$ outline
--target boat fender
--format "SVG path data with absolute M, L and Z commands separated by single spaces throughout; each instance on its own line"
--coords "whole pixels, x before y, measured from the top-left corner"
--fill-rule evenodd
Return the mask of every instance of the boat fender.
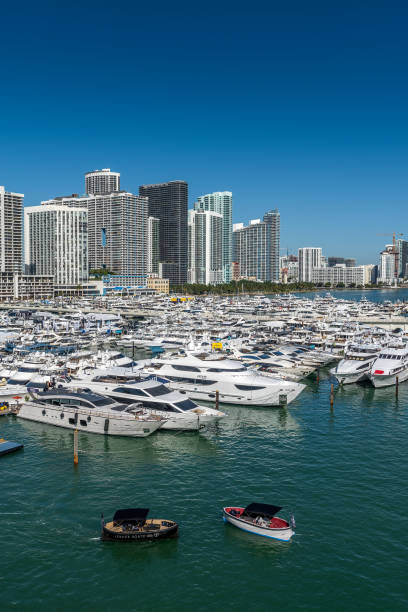
M 107 433 L 109 429 L 109 418 L 107 418 L 106 420 L 105 418 L 104 428 L 104 432 Z

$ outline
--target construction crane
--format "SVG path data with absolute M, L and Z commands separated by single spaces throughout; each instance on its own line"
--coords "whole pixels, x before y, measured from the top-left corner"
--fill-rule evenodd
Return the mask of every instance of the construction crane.
M 398 278 L 399 260 L 399 251 L 396 245 L 396 236 L 402 236 L 405 234 L 401 233 L 394 232 L 392 233 L 386 233 L 376 234 L 379 236 L 392 236 L 392 248 L 389 252 L 394 255 L 395 260 L 394 269 L 394 277 Z

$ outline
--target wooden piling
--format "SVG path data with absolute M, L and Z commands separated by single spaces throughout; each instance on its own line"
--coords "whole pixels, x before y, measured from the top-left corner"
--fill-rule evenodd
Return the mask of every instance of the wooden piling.
M 331 384 L 330 399 L 330 404 L 331 408 L 333 408 L 334 400 L 334 386 L 335 385 Z
M 398 397 L 399 387 L 399 378 L 397 375 L 396 378 L 395 393 L 396 397 Z
M 78 465 L 79 462 L 78 457 L 78 431 L 76 428 L 74 431 L 74 465 Z
M 320 378 L 320 372 L 319 367 L 316 372 L 316 380 L 317 384 L 319 384 Z
M 219 410 L 219 392 L 220 391 L 216 390 L 215 395 L 215 409 L 218 410 Z

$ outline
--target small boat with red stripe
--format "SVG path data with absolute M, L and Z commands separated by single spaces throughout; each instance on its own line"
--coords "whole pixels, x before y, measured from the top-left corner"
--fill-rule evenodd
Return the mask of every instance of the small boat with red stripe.
M 277 506 L 260 503 L 252 503 L 245 507 L 228 506 L 223 509 L 223 520 L 245 531 L 258 535 L 284 541 L 289 541 L 294 534 L 295 522 L 293 515 L 291 515 L 289 522 L 275 515 L 283 508 Z

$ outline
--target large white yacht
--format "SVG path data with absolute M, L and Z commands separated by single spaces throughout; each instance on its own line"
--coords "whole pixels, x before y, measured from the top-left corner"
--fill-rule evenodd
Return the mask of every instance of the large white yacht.
M 161 429 L 182 430 L 197 430 L 226 416 L 223 412 L 204 406 L 200 406 L 176 390 L 172 390 L 160 381 L 149 379 L 143 381 L 126 384 L 109 383 L 107 375 L 101 375 L 86 383 L 86 390 L 107 396 L 122 404 L 132 405 L 132 412 L 136 413 L 140 410 L 144 413 L 160 417 L 166 420 Z M 68 386 L 78 386 L 78 382 L 68 384 Z
M 219 401 L 223 403 L 262 406 L 277 406 L 291 403 L 301 392 L 306 386 L 297 382 L 287 381 L 258 373 L 247 369 L 244 365 L 236 360 L 221 358 L 215 354 L 187 354 L 183 356 L 166 356 L 153 360 L 151 365 L 144 368 L 144 372 L 155 373 L 169 381 L 168 386 L 187 394 L 189 398 L 198 399 L 214 402 L 216 397 L 216 391 L 219 391 Z
M 374 387 L 382 387 L 395 385 L 397 376 L 399 382 L 405 381 L 408 377 L 408 347 L 404 345 L 396 345 L 383 348 L 371 367 L 369 375 L 369 378 Z
M 165 421 L 158 416 L 147 415 L 140 412 L 136 414 L 132 412 L 130 406 L 119 403 L 112 399 L 94 393 L 78 391 L 71 389 L 55 389 L 44 392 L 30 393 L 31 399 L 23 402 L 16 416 L 21 418 L 46 424 L 93 433 L 135 437 L 144 437 L 148 436 L 161 427 Z
M 371 367 L 380 353 L 381 349 L 381 345 L 371 344 L 351 344 L 345 351 L 344 358 L 330 371 L 337 379 L 340 384 L 349 384 L 358 382 L 367 379 L 370 372 Z

